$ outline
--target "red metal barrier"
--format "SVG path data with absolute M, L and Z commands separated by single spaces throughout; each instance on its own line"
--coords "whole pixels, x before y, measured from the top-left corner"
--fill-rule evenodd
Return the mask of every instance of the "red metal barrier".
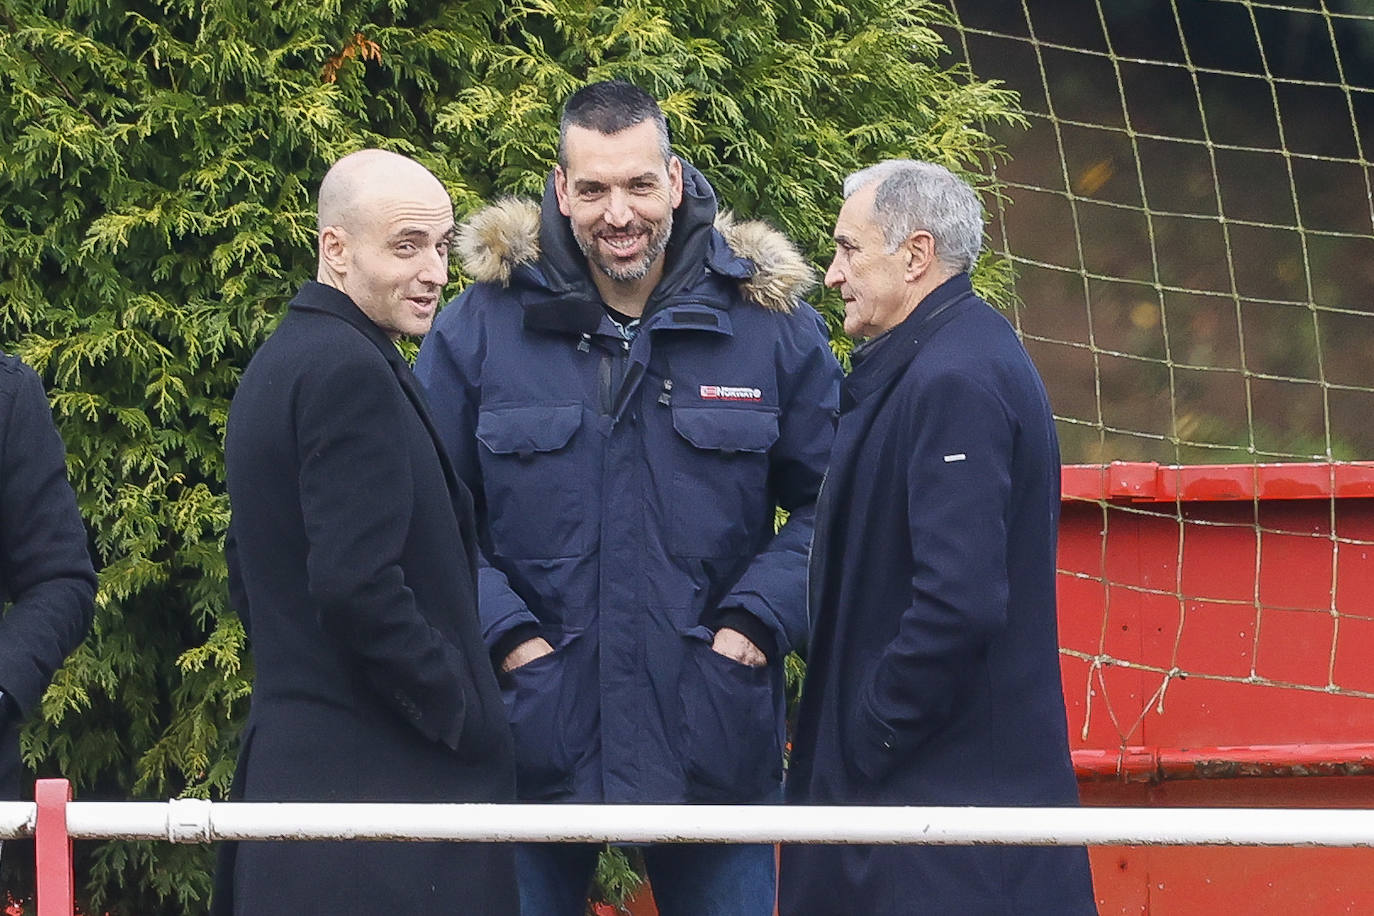
M 1111 750 L 1081 748 L 1073 751 L 1073 759 L 1080 783 L 1099 781 L 1136 782 L 1161 782 L 1167 780 L 1273 777 L 1374 776 L 1374 744 L 1327 744 L 1262 746 L 1169 748 L 1132 746 Z
M 74 884 L 71 842 L 67 832 L 66 807 L 72 796 L 70 782 L 64 779 L 38 779 L 35 786 L 35 799 L 37 806 L 35 840 L 37 916 L 74 916 Z
M 1060 646 L 1073 753 L 1084 804 L 1150 806 L 1374 807 L 1374 463 L 1164 467 L 1140 462 L 1065 468 L 1059 558 Z M 1374 912 L 1374 852 L 1353 849 L 1101 848 L 1091 849 L 1099 906 L 1103 914 L 1280 914 Z

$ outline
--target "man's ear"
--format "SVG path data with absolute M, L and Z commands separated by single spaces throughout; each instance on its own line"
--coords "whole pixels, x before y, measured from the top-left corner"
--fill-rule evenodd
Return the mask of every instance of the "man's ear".
M 560 212 L 566 217 L 571 217 L 566 174 L 561 165 L 556 165 L 554 171 L 554 187 Z
M 905 271 L 905 279 L 909 282 L 917 280 L 924 276 L 935 262 L 935 240 L 930 232 L 923 230 L 917 230 L 903 242 L 903 249 L 907 255 L 907 261 Z
M 325 226 L 320 230 L 319 241 L 319 256 L 321 263 L 328 267 L 335 275 L 342 276 L 347 273 L 347 256 L 348 234 L 346 230 L 338 226 Z
M 676 209 L 681 203 L 684 191 L 682 164 L 680 158 L 675 155 L 670 157 L 668 164 L 668 173 L 672 207 Z

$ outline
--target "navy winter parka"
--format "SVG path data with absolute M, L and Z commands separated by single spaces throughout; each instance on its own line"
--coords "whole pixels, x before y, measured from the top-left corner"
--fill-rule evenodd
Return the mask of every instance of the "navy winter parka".
M 787 241 L 763 224 L 718 221 L 714 191 L 695 169 L 684 165 L 684 197 L 674 216 L 663 278 L 649 300 L 638 332 L 629 339 L 608 317 L 549 183 L 542 206 L 507 199 L 466 222 L 459 245 L 466 269 L 479 280 L 443 310 L 422 346 L 416 368 L 444 443 L 475 499 L 484 565 L 479 574 L 479 607 L 488 646 L 499 655 L 526 637 L 543 635 L 556 651 L 504 675 L 503 692 L 515 736 L 519 793 L 525 799 L 616 802 L 753 801 L 777 798 L 782 772 L 784 655 L 804 639 L 806 562 L 814 510 L 832 438 L 840 374 L 819 315 L 797 298 L 811 283 L 811 270 Z M 729 624 L 749 634 L 771 659 L 766 668 L 745 667 L 710 650 L 713 628 Z M 777 507 L 791 514 L 775 535 Z
M 958 274 L 930 293 L 905 322 L 856 351 L 842 393 L 839 426 L 818 516 L 810 585 L 813 634 L 787 789 L 787 801 L 801 804 L 1039 806 L 1078 804 L 1058 662 L 1055 569 L 1060 467 L 1057 441 L 1047 396 L 1038 375 L 1008 321 L 973 294 L 967 274 Z M 1095 912 L 1084 848 L 912 846 L 790 846 L 783 849 L 780 877 L 781 916 L 839 916 L 850 913 L 1068 916 Z

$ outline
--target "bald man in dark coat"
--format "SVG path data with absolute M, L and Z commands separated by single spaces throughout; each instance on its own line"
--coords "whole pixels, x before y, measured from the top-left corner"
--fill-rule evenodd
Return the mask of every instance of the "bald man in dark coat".
M 329 171 L 320 190 L 319 278 L 300 289 L 279 327 L 251 360 L 232 404 L 226 444 L 228 486 L 233 513 L 227 548 L 233 601 L 249 631 L 257 673 L 235 781 L 235 795 L 245 801 L 501 802 L 514 798 L 512 743 L 495 678 L 477 623 L 472 503 L 434 435 L 426 406 L 394 338 L 427 332 L 447 276 L 447 248 L 454 224 L 450 198 L 436 178 L 413 160 L 375 149 L 346 156 Z M 386 912 L 414 916 L 463 913 L 512 916 L 518 912 L 511 848 L 494 844 L 319 842 L 225 844 L 218 872 L 215 913 L 257 916 Z

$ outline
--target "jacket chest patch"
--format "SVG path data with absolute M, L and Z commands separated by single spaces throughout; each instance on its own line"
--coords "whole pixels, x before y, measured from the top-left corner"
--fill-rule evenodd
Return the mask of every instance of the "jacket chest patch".
M 699 396 L 704 400 L 737 401 L 746 401 L 757 402 L 762 400 L 762 393 L 761 389 L 749 387 L 710 385 L 700 385 L 699 390 Z

